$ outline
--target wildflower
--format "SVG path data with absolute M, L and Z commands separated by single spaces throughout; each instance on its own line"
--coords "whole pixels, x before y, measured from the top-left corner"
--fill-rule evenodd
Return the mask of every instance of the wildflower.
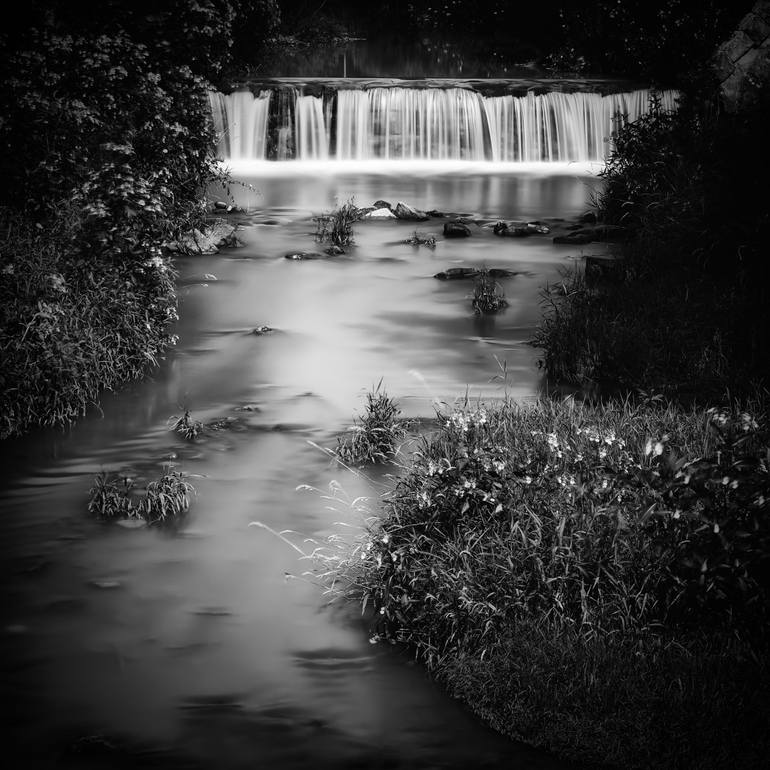
M 546 435 L 546 440 L 551 450 L 557 450 L 559 445 L 558 438 L 555 433 L 550 433 Z
M 681 516 L 681 511 L 680 509 L 676 509 L 673 514 L 673 518 L 675 519 L 679 519 Z
M 2 274 L 9 275 L 14 275 L 15 271 L 14 265 L 10 264 L 6 264 L 2 269 Z
M 388 533 L 386 533 L 381 537 L 381 542 L 385 544 L 388 544 L 390 540 L 390 537 Z
M 739 485 L 739 480 L 735 479 L 731 481 L 730 485 L 729 485 L 732 490 L 736 489 Z
M 438 465 L 431 460 L 430 460 L 428 464 L 428 468 L 427 470 L 428 476 L 434 476 L 438 472 L 440 472 Z
M 506 466 L 506 462 L 499 460 L 495 460 L 492 464 L 494 468 L 497 473 L 502 473 Z
M 532 477 L 528 475 L 527 474 L 524 478 L 524 483 L 529 485 L 530 484 L 532 483 Z
M 726 486 L 727 485 L 730 483 L 730 479 L 728 476 L 724 476 L 721 481 L 722 485 Z
M 601 449 L 600 447 L 598 454 L 600 459 L 602 459 L 606 458 L 607 454 L 607 450 L 602 447 Z
M 369 643 L 373 645 L 379 643 L 380 639 L 379 635 L 376 635 L 376 634 L 369 638 Z
M 749 432 L 750 430 L 754 430 L 758 428 L 758 423 L 752 416 L 745 412 L 742 412 L 739 417 L 741 423 L 741 427 L 744 432 Z
M 652 451 L 654 456 L 658 456 L 662 454 L 664 450 L 664 445 L 660 442 L 656 442 L 654 446 Z

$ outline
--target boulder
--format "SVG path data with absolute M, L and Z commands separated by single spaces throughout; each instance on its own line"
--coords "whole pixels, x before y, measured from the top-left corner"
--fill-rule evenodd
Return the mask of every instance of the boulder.
M 546 225 L 538 221 L 528 222 L 525 227 L 527 231 L 533 234 L 550 234 L 550 228 Z
M 442 218 L 448 215 L 440 211 L 436 210 L 431 210 L 426 212 L 426 213 L 429 217 L 436 218 Z
M 324 253 L 330 256 L 337 256 L 341 255 L 345 253 L 343 248 L 335 244 L 333 244 L 323 251 Z
M 390 210 L 392 207 L 390 203 L 384 200 L 379 200 L 375 201 L 372 205 L 374 209 L 382 209 L 384 208 Z
M 400 201 L 399 201 L 393 211 L 393 212 L 398 219 L 412 221 L 425 221 L 429 218 L 427 214 L 412 207 Z
M 396 218 L 395 214 L 388 208 L 382 207 L 384 208 L 378 208 L 368 213 L 364 214 L 364 218 L 379 219 L 391 219 Z
M 456 221 L 449 222 L 446 222 L 443 227 L 443 233 L 446 238 L 463 238 L 471 236 L 471 231 L 467 224 Z
M 578 218 L 578 222 L 582 224 L 594 224 L 597 222 L 597 218 L 596 214 L 592 211 L 587 211 Z
M 501 221 L 495 224 L 493 230 L 494 234 L 503 237 L 515 237 L 519 238 L 523 237 L 527 237 L 535 233 L 536 231 L 526 226 L 522 226 L 518 225 L 514 226 L 510 226 L 506 223 Z

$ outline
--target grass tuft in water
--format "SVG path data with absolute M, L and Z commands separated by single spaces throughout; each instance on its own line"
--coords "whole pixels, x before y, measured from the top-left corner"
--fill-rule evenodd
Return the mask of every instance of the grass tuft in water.
M 472 306 L 476 314 L 490 314 L 495 313 L 507 307 L 508 303 L 505 298 L 503 290 L 500 284 L 492 278 L 488 269 L 484 268 L 478 272 L 474 280 L 474 291 L 472 299 Z
M 343 463 L 355 465 L 379 462 L 388 462 L 396 452 L 400 443 L 406 437 L 406 431 L 399 419 L 400 411 L 396 402 L 382 388 L 382 380 L 368 393 L 364 416 L 356 418 L 355 423 L 344 437 L 338 439 L 337 456 Z
M 177 518 L 186 512 L 190 505 L 190 496 L 195 490 L 181 472 L 172 470 L 168 465 L 159 480 L 149 482 L 143 495 L 136 494 L 134 480 L 126 476 L 113 476 L 103 471 L 95 477 L 94 484 L 90 490 L 89 513 L 104 519 L 133 519 L 142 520 L 150 524 L 160 523 Z
M 170 426 L 170 430 L 178 434 L 188 441 L 193 441 L 202 433 L 204 426 L 200 421 L 193 419 L 190 411 L 186 409 L 183 416 L 179 418 L 170 418 L 169 422 Z
M 315 237 L 319 243 L 329 243 L 333 247 L 344 248 L 354 243 L 354 233 L 353 224 L 360 219 L 360 212 L 354 203 L 355 199 L 351 198 L 343 204 L 336 207 L 333 211 L 326 215 L 320 216 L 315 219 L 317 227 Z

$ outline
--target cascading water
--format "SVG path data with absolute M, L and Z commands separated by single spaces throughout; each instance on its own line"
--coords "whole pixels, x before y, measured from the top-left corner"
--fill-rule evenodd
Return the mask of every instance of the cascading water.
M 323 96 L 306 95 L 293 88 L 278 91 L 277 100 L 263 89 L 256 98 L 248 91 L 237 91 L 227 96 L 213 92 L 210 97 L 214 125 L 219 137 L 219 154 L 229 160 L 293 159 L 320 160 L 332 157 L 337 160 L 485 160 L 503 162 L 539 162 L 600 161 L 608 155 L 609 139 L 619 120 L 633 121 L 649 110 L 651 91 L 646 89 L 606 95 L 585 92 L 487 96 L 466 88 L 412 88 L 375 86 L 367 89 L 341 89 Z M 658 92 L 663 110 L 675 110 L 676 91 Z M 267 119 L 273 103 L 280 115 Z
M 219 144 L 219 150 L 223 156 L 232 160 L 251 159 L 262 159 L 266 157 L 266 150 L 268 122 L 272 92 L 264 89 L 256 97 L 249 91 L 237 91 L 227 95 L 211 91 L 209 96 L 215 131 Z

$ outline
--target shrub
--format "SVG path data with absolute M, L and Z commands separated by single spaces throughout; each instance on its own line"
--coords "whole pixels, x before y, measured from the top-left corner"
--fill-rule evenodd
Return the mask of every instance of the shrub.
M 382 380 L 366 396 L 367 400 L 364 416 L 356 419 L 348 434 L 343 438 L 338 439 L 337 456 L 342 462 L 355 465 L 376 462 L 386 462 L 391 459 L 406 434 L 404 427 L 398 420 L 400 412 L 396 403 L 382 388 Z
M 336 247 L 343 248 L 352 244 L 354 235 L 353 224 L 360 219 L 360 213 L 352 198 L 345 203 L 335 208 L 331 213 L 316 218 L 317 227 L 316 234 L 316 240 L 322 243 L 327 242 Z
M 383 517 L 372 522 L 366 535 L 334 573 L 371 612 L 373 639 L 407 644 L 445 683 L 501 731 L 583 759 L 629 765 L 683 767 L 694 758 L 714 768 L 732 751 L 744 757 L 752 732 L 770 724 L 770 711 L 761 694 L 769 679 L 764 661 L 770 593 L 769 567 L 770 437 L 760 402 L 750 410 L 687 411 L 655 401 L 645 405 L 611 404 L 600 407 L 545 403 L 523 407 L 507 401 L 495 408 L 464 408 L 442 416 L 438 432 L 426 438 L 403 477 L 385 499 Z

